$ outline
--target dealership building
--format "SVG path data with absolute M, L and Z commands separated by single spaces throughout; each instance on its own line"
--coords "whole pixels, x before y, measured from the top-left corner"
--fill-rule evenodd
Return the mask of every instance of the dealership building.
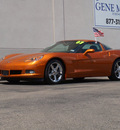
M 98 37 L 97 40 L 113 48 L 120 49 L 120 0 L 0 0 L 0 50 L 5 50 L 17 48 L 18 49 L 23 48 L 27 49 L 28 48 L 43 48 L 51 45 L 56 42 L 61 40 L 82 39 L 89 39 L 93 40 L 95 39 L 93 31 L 93 27 L 94 27 L 104 32 L 104 37 Z

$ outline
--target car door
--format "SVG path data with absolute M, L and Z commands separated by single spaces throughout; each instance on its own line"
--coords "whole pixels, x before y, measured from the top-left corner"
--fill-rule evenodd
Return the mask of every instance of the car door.
M 93 43 L 88 43 L 84 45 L 81 49 L 79 53 L 77 53 L 77 65 L 76 72 L 79 77 L 95 76 L 106 76 L 109 70 L 107 68 L 107 64 L 110 59 L 109 54 L 105 51 L 103 51 L 99 43 L 97 43 L 91 42 Z M 85 51 L 89 49 L 94 49 L 95 52 L 85 54 Z

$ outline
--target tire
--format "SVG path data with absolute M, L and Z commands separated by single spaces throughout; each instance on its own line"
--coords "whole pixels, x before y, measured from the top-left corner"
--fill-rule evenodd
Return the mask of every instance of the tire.
M 119 59 L 115 61 L 112 68 L 111 76 L 109 76 L 109 79 L 113 81 L 120 80 L 120 59 Z
M 20 80 L 18 79 L 8 79 L 7 81 L 11 84 L 16 84 L 20 82 Z
M 49 62 L 48 63 L 45 70 L 45 82 L 49 83 L 50 84 L 56 84 L 60 83 L 64 80 L 65 70 L 63 65 L 62 62 L 56 59 L 54 59 Z

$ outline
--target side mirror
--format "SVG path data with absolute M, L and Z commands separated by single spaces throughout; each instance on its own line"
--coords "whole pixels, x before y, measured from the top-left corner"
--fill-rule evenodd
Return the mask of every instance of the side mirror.
M 93 49 L 87 49 L 83 54 L 83 55 L 87 55 L 89 53 L 94 53 L 96 51 Z

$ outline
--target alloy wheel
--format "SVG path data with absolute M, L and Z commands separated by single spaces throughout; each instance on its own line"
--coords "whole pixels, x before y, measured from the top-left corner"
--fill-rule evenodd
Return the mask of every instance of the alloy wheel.
M 115 65 L 114 68 L 114 72 L 117 79 L 120 79 L 120 60 L 118 60 Z

